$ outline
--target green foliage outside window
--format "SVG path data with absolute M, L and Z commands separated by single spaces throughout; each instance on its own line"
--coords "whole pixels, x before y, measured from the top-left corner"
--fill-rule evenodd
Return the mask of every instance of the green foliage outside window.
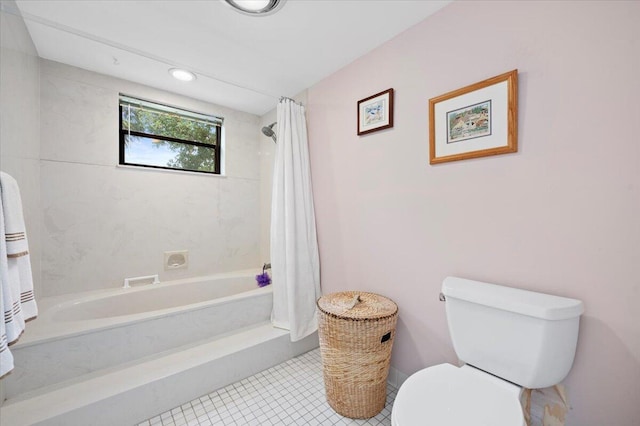
M 140 161 L 143 165 L 176 169 L 214 173 L 219 173 L 219 161 L 216 157 L 219 153 L 219 141 L 220 123 L 164 111 L 159 111 L 147 107 L 121 103 L 121 143 L 124 156 L 135 157 L 134 143 L 141 144 L 145 143 L 147 147 L 153 147 L 157 152 L 157 158 L 146 164 Z M 120 159 L 125 164 L 130 164 L 127 159 Z

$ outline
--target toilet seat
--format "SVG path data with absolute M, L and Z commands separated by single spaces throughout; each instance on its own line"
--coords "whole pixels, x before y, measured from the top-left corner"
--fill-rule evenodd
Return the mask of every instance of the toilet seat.
M 445 426 L 524 426 L 525 422 L 519 397 L 522 388 L 470 366 L 456 367 L 450 364 L 441 364 L 418 371 L 408 378 L 399 389 L 392 410 L 392 426 L 426 426 L 430 425 Z

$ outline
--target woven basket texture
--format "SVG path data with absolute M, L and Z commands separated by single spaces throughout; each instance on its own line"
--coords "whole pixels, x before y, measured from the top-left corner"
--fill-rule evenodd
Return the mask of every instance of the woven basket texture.
M 392 347 L 395 336 L 398 309 L 396 304 L 389 299 L 373 293 L 349 291 L 324 296 L 318 300 L 320 349 L 323 363 L 323 375 L 328 404 L 338 413 L 348 418 L 361 419 L 374 417 L 384 408 L 386 400 L 386 386 Z

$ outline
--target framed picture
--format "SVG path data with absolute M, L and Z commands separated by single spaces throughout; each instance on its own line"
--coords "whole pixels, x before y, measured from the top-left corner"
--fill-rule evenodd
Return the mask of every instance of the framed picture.
M 357 102 L 358 124 L 358 129 L 357 134 L 362 135 L 376 131 L 393 127 L 393 105 L 394 89 L 392 88 L 361 100 Z
M 430 138 L 430 164 L 434 164 L 513 152 L 517 152 L 517 69 L 445 94 L 429 100 Z

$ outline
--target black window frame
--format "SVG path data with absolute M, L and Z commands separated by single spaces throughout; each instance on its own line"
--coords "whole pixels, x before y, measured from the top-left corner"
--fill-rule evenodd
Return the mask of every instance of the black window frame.
M 120 94 L 119 99 L 119 165 L 131 166 L 185 172 L 221 175 L 221 148 L 222 118 L 187 110 L 182 108 L 167 105 L 134 97 L 128 95 Z M 185 119 L 189 113 L 213 118 L 212 124 L 216 126 L 216 140 L 215 144 L 205 143 L 189 140 L 170 137 L 162 135 L 152 134 L 124 129 L 123 124 L 123 107 L 122 102 L 123 98 L 139 101 L 139 102 L 168 108 L 175 110 L 178 116 L 182 112 Z M 215 171 L 194 170 L 182 168 L 169 167 L 126 162 L 125 159 L 125 135 L 137 136 L 162 140 L 164 141 L 214 149 Z

